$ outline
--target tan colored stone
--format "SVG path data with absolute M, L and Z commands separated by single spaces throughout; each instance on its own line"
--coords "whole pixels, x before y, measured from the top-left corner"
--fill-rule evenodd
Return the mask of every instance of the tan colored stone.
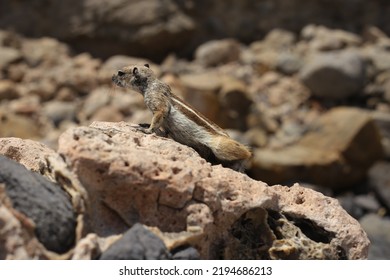
M 280 51 L 287 50 L 292 48 L 296 40 L 296 35 L 292 32 L 282 29 L 276 28 L 274 29 L 273 29 L 268 33 L 267 34 L 262 41 L 257 41 L 251 44 L 250 47 L 253 51 L 258 52 L 260 52 L 267 49 L 270 50 L 275 50 Z
M 67 44 L 62 43 L 55 39 L 46 37 L 36 39 L 24 39 L 21 50 L 25 61 L 27 62 L 30 67 L 35 67 L 42 63 L 48 65 L 53 65 L 57 63 L 65 57 L 69 57 L 70 52 Z
M 91 118 L 92 121 L 106 121 L 117 122 L 123 120 L 123 116 L 119 111 L 118 109 L 112 106 L 106 106 L 99 108 L 93 115 Z
M 89 233 L 78 242 L 75 247 L 71 253 L 70 259 L 75 260 L 86 260 L 97 259 L 101 254 L 103 252 L 124 235 L 113 235 L 106 237 L 100 237 L 94 233 Z
M 7 109 L 3 111 L 10 111 L 17 114 L 30 115 L 39 115 L 40 111 L 42 110 L 42 106 L 40 103 L 39 97 L 34 95 L 29 95 L 21 97 L 17 99 L 11 100 L 7 105 Z
M 9 80 L 0 80 L 0 101 L 2 100 L 9 99 L 13 99 L 18 98 L 20 93 L 18 92 L 16 84 Z
M 247 125 L 246 120 L 251 106 L 253 102 L 250 97 L 246 85 L 241 81 L 229 76 L 224 76 L 222 80 L 222 86 L 220 90 L 218 95 L 219 103 L 221 107 L 221 114 L 219 114 L 219 118 L 218 123 L 224 128 L 228 128 L 237 129 L 243 131 L 247 129 Z
M 324 26 L 318 25 L 308 25 L 303 28 L 301 34 L 302 38 L 309 42 L 309 49 L 313 51 L 323 51 L 336 50 L 344 48 L 349 46 L 359 46 L 362 42 L 361 38 L 355 34 L 343 30 L 337 29 L 329 29 Z
M 45 130 L 45 126 L 38 120 L 27 116 L 11 113 L 13 112 L 0 112 L 0 137 L 15 137 L 33 139 L 37 139 L 42 137 Z
M 195 61 L 207 67 L 211 67 L 219 65 L 224 64 L 238 60 L 240 56 L 240 51 L 241 47 L 238 41 L 234 39 L 223 39 L 221 40 L 212 40 L 205 43 L 201 45 L 196 49 L 195 54 Z
M 369 167 L 382 156 L 382 147 L 378 129 L 368 113 L 360 109 L 346 108 L 341 107 L 333 109 L 321 117 L 311 128 L 300 141 L 293 145 L 277 149 L 258 149 L 254 151 L 254 158 L 251 172 L 254 177 L 272 184 L 290 181 L 304 181 L 336 188 L 350 186 L 359 182 L 364 178 Z
M 109 104 L 110 100 L 110 92 L 109 88 L 105 87 L 95 88 L 92 92 L 91 91 L 85 100 L 84 101 L 81 112 L 80 111 L 79 118 L 84 121 L 88 119 L 99 109 Z
M 363 34 L 362 36 L 364 40 L 372 43 L 376 43 L 381 40 L 388 40 L 389 38 L 386 34 L 386 33 L 376 26 L 367 26 L 364 30 Z
M 218 101 L 218 93 L 222 85 L 222 81 L 219 74 L 214 71 L 206 71 L 199 73 L 194 73 L 181 75 L 180 78 L 182 84 L 184 88 L 183 95 L 184 100 L 190 104 L 208 118 L 213 121 L 217 121 L 220 110 L 220 105 Z
M 99 246 L 98 240 L 98 236 L 94 233 L 90 233 L 78 242 L 75 247 L 72 253 L 71 259 L 74 260 L 87 260 L 96 259 L 101 253 Z
M 11 137 L 12 138 L 0 138 L 0 154 L 5 156 L 16 161 L 25 166 L 29 170 L 43 174 L 47 173 L 49 168 L 48 167 L 47 158 L 51 156 L 56 157 L 57 156 L 56 152 L 49 148 L 45 145 L 41 143 L 32 140 L 26 139 L 15 138 Z
M 1 70 L 5 69 L 8 65 L 21 59 L 23 57 L 22 56 L 19 50 L 13 48 L 0 46 L 0 70 Z
M 345 212 L 336 200 L 297 185 L 290 188 L 281 186 L 270 187 L 245 175 L 220 166 L 212 166 L 203 159 L 192 149 L 168 139 L 136 132 L 132 125 L 124 123 L 109 123 L 95 122 L 89 127 L 80 127 L 68 130 L 59 139 L 59 152 L 63 155 L 69 166 L 86 189 L 89 197 L 87 211 L 92 230 L 102 237 L 123 232 L 130 226 L 138 222 L 157 228 L 164 233 L 188 231 L 197 227 L 202 232 L 200 238 L 189 238 L 188 243 L 199 251 L 202 259 L 229 258 L 239 259 L 258 258 L 342 258 L 357 259 L 366 258 L 369 242 L 359 223 Z M 280 222 L 289 226 L 279 228 L 274 226 Z
M 186 101 L 208 118 L 222 127 L 243 130 L 247 129 L 246 118 L 249 111 L 252 101 L 248 92 L 248 89 L 244 83 L 236 78 L 216 71 L 207 70 L 199 73 L 184 74 L 179 77 L 179 79 L 167 76 L 165 79 L 173 85 L 173 90 Z

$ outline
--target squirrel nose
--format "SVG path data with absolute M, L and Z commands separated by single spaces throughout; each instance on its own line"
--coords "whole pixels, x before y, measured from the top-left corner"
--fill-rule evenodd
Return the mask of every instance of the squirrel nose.
M 120 70 L 118 72 L 118 76 L 120 76 L 120 77 L 126 74 L 124 73 L 126 72 L 124 72 Z

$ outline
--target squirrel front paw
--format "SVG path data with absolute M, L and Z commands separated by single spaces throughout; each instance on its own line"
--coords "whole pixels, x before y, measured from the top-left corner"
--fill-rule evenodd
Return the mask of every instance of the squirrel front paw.
M 163 137 L 168 137 L 168 132 L 164 130 L 158 129 L 152 129 L 150 128 L 150 124 L 142 123 L 143 124 L 138 124 L 139 127 L 136 128 L 137 130 L 142 132 L 146 134 L 150 134 L 154 133 L 158 136 Z
M 138 129 L 137 130 L 142 132 L 146 134 L 152 134 L 153 132 L 154 131 L 150 128 L 150 124 L 144 123 L 138 124 L 140 126 L 136 128 Z
M 150 128 L 146 128 L 140 127 L 138 128 L 137 129 L 137 130 L 142 132 L 146 134 L 152 134 L 154 131 Z
M 148 123 L 139 123 L 138 126 L 142 128 L 149 128 L 150 126 L 150 124 Z

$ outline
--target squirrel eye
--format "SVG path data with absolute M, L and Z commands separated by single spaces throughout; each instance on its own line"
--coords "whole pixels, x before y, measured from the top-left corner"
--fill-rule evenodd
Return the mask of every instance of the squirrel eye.
M 118 76 L 120 76 L 120 77 L 126 74 L 124 73 L 126 72 L 124 72 L 120 70 L 118 72 Z

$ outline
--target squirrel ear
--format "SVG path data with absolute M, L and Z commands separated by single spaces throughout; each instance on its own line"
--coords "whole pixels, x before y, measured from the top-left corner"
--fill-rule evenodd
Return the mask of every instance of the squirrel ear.
M 150 68 L 149 65 L 150 64 L 144 64 L 145 67 Z
M 138 69 L 139 68 L 135 67 L 133 69 L 133 75 L 137 75 L 138 73 Z

